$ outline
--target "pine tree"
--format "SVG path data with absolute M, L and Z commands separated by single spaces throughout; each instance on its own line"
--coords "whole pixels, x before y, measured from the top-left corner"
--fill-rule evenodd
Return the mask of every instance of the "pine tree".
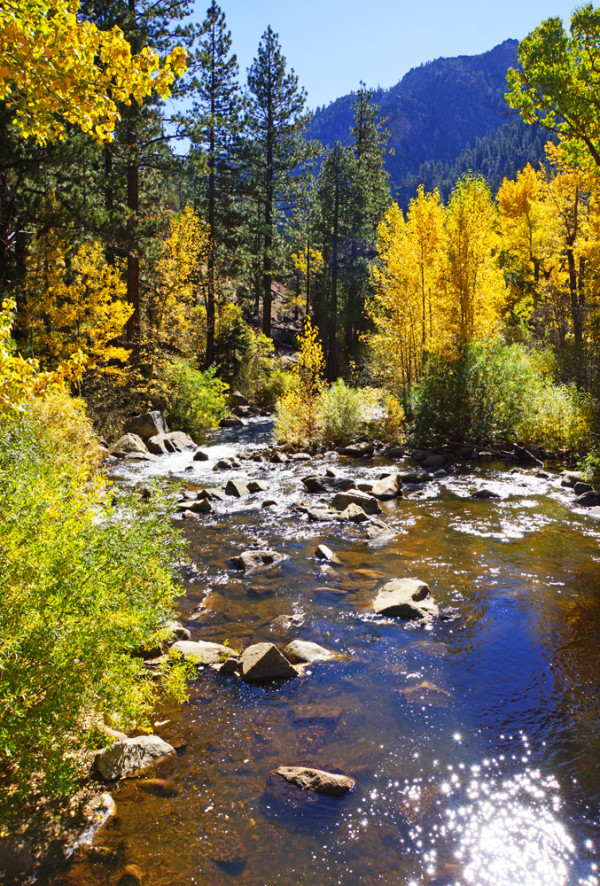
M 218 300 L 219 272 L 233 252 L 232 231 L 236 228 L 235 208 L 233 203 L 234 147 L 240 124 L 241 104 L 236 56 L 231 53 L 231 34 L 226 28 L 225 16 L 218 4 L 213 0 L 197 36 L 198 44 L 188 69 L 191 75 L 190 87 L 193 97 L 193 110 L 186 118 L 185 127 L 192 144 L 191 158 L 196 168 L 200 162 L 204 172 L 201 188 L 196 200 L 197 208 L 203 211 L 209 225 L 210 239 L 207 263 L 206 294 L 207 329 L 205 363 L 209 367 L 215 359 L 215 310 Z
M 280 210 L 285 207 L 291 188 L 293 173 L 302 155 L 302 132 L 309 117 L 305 110 L 306 93 L 298 86 L 298 79 L 293 70 L 286 72 L 286 61 L 281 51 L 278 36 L 269 26 L 261 38 L 257 55 L 248 72 L 248 107 L 246 119 L 246 132 L 252 192 L 257 204 L 261 235 L 261 269 L 263 302 L 262 331 L 266 336 L 271 336 L 272 285 L 274 276 L 277 272 L 276 249 Z

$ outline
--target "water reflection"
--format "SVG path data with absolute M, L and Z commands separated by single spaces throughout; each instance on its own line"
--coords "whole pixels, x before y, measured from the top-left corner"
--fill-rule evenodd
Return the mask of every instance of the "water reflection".
M 183 620 L 195 639 L 229 641 L 233 649 L 266 639 L 281 645 L 296 638 L 314 641 L 341 654 L 337 661 L 314 664 L 304 676 L 281 687 L 255 687 L 204 670 L 192 686 L 188 705 L 158 712 L 159 734 L 183 749 L 168 777 L 177 793 L 159 796 L 128 782 L 116 790 L 119 817 L 97 836 L 97 844 L 144 870 L 147 886 L 238 883 L 242 886 L 351 886 L 375 883 L 462 886 L 599 886 L 593 855 L 600 791 L 598 723 L 600 593 L 599 526 L 576 514 L 558 480 L 496 467 L 454 470 L 411 492 L 419 496 L 383 504 L 383 516 L 395 534 L 377 546 L 367 539 L 364 528 L 336 522 L 312 523 L 294 507 L 305 499 L 316 505 L 322 496 L 308 496 L 300 480 L 332 464 L 355 479 L 375 480 L 386 464 L 325 459 L 279 465 L 243 460 L 241 469 L 213 472 L 216 459 L 266 445 L 270 425 L 258 422 L 246 428 L 244 442 L 232 434 L 216 439 L 208 462 L 192 462 L 189 452 L 140 467 L 118 466 L 118 473 L 128 484 L 144 483 L 155 474 L 182 479 L 192 487 L 217 486 L 234 476 L 268 480 L 269 490 L 250 497 L 216 502 L 213 514 L 183 523 L 193 567 L 184 572 Z M 373 616 L 371 602 L 381 582 L 408 574 L 425 579 L 449 619 L 424 628 Z M 356 779 L 356 792 L 341 803 L 299 803 L 268 790 L 269 774 L 280 764 L 343 770 Z M 249 545 L 268 545 L 290 556 L 279 568 L 249 575 L 232 573 L 226 560 Z M 114 872 L 89 862 L 69 882 L 112 886 L 118 879 Z M 313 552 L 323 542 L 337 552 L 342 564 L 323 571 Z M 499 499 L 472 499 L 473 492 L 486 488 Z M 276 498 L 277 507 L 266 511 L 260 507 L 265 498 Z

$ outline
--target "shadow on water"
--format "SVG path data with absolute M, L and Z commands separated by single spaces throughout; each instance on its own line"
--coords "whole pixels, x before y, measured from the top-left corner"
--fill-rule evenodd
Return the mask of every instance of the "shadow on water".
M 238 883 L 242 886 L 389 884 L 463 886 L 597 886 L 600 726 L 600 525 L 574 509 L 558 479 L 493 465 L 476 469 L 456 468 L 423 486 L 406 486 L 404 499 L 384 503 L 382 516 L 394 532 L 390 538 L 369 542 L 364 527 L 332 521 L 312 522 L 295 506 L 329 501 L 329 495 L 308 495 L 301 479 L 331 466 L 358 481 L 373 481 L 389 465 L 383 460 L 352 462 L 333 455 L 279 465 L 245 457 L 270 444 L 271 422 L 260 421 L 216 435 L 205 448 L 210 460 L 196 463 L 187 452 L 141 466 L 117 465 L 118 482 L 140 486 L 156 475 L 183 481 L 193 489 L 219 487 L 232 478 L 265 479 L 267 491 L 214 503 L 213 513 L 180 523 L 188 539 L 191 565 L 182 575 L 181 618 L 195 638 L 229 643 L 234 650 L 259 641 L 311 640 L 336 652 L 336 660 L 312 664 L 297 680 L 255 687 L 204 668 L 192 684 L 186 704 L 157 711 L 156 732 L 180 750 L 162 792 L 134 779 L 114 789 L 119 814 L 96 835 L 93 850 L 68 871 L 46 882 L 116 886 L 124 865 L 138 865 L 147 886 Z M 371 602 L 386 579 L 413 575 L 427 581 L 446 618 L 425 627 L 374 616 Z M 320 798 L 291 787 L 271 773 L 280 765 L 306 765 L 352 775 L 357 788 L 341 800 Z M 228 566 L 230 557 L 248 547 L 273 547 L 290 557 L 274 569 L 239 574 Z M 335 549 L 341 564 L 325 565 L 313 556 L 320 542 Z M 214 471 L 218 458 L 239 456 L 242 468 Z M 474 500 L 473 493 L 485 487 L 500 497 Z

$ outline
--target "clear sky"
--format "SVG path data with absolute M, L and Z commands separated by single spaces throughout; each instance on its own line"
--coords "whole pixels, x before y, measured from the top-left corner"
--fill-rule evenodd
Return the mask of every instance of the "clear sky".
M 471 55 L 486 51 L 508 38 L 521 39 L 545 18 L 558 15 L 568 27 L 571 11 L 582 3 L 566 0 L 416 0 L 218 0 L 226 18 L 240 66 L 241 81 L 245 84 L 246 70 L 254 58 L 262 34 L 269 24 L 279 34 L 280 42 L 289 67 L 293 67 L 308 95 L 308 105 L 313 109 L 358 88 L 361 79 L 370 87 L 389 87 L 397 83 L 410 68 L 442 56 Z M 197 18 L 202 21 L 209 4 L 208 0 L 196 0 Z

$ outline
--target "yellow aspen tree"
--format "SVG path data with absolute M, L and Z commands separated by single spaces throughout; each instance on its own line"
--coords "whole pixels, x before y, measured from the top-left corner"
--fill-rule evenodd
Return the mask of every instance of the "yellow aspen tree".
M 38 357 L 42 368 L 54 370 L 80 353 L 84 357 L 86 370 L 119 371 L 115 363 L 125 363 L 129 352 L 113 343 L 122 333 L 132 309 L 126 302 L 126 288 L 118 269 L 106 263 L 102 246 L 98 242 L 85 243 L 73 254 L 67 236 L 53 231 L 34 239 L 26 263 L 26 273 L 23 290 L 25 304 L 22 321 L 30 352 Z
M 508 308 L 514 320 L 528 322 L 540 299 L 544 282 L 551 273 L 556 261 L 554 245 L 558 234 L 558 220 L 548 195 L 546 174 L 544 170 L 534 170 L 529 163 L 517 176 L 515 180 L 504 179 L 497 196 L 500 224 L 502 261 L 508 288 Z
M 421 308 L 421 353 L 435 352 L 443 348 L 447 337 L 447 327 L 444 317 L 444 307 L 441 303 L 442 294 L 440 279 L 445 238 L 444 226 L 445 218 L 444 208 L 437 189 L 430 193 L 426 193 L 422 184 L 418 189 L 416 198 L 410 201 L 406 224 L 406 233 L 414 251 Z
M 300 349 L 298 362 L 292 371 L 288 388 L 278 403 L 275 425 L 275 438 L 297 445 L 312 444 L 318 437 L 321 425 L 321 397 L 324 386 L 325 361 L 318 328 L 313 326 L 307 317 L 305 324 L 304 332 L 299 341 Z
M 103 30 L 78 18 L 79 0 L 4 0 L 0 5 L 0 101 L 15 112 L 16 124 L 22 136 L 31 137 L 41 144 L 65 137 L 69 123 L 91 133 L 99 141 L 110 141 L 118 117 L 117 102 L 129 105 L 133 99 L 139 103 L 154 91 L 166 99 L 174 79 L 185 71 L 186 51 L 176 46 L 161 66 L 157 52 L 147 47 L 135 55 L 120 29 Z
M 482 179 L 469 175 L 459 181 L 452 193 L 446 212 L 446 234 L 447 238 L 445 275 L 448 313 L 446 319 L 451 329 L 456 344 L 491 335 L 497 327 L 506 298 L 506 289 L 498 258 L 498 242 L 496 213 L 488 187 Z
M 413 244 L 408 237 L 406 221 L 398 204 L 394 203 L 388 210 L 378 229 L 377 250 L 378 256 L 371 269 L 374 295 L 366 308 L 375 330 L 368 338 L 377 374 L 390 389 L 399 392 L 405 392 L 418 377 L 422 358 L 422 307 L 419 295 L 417 259 Z
M 195 357 L 204 350 L 206 330 L 206 309 L 201 300 L 201 290 L 209 249 L 209 232 L 207 224 L 197 215 L 191 206 L 187 205 L 182 213 L 172 218 L 169 236 L 163 245 L 162 254 L 158 262 L 157 285 L 151 301 L 145 335 L 150 360 L 149 383 L 153 378 L 158 355 L 168 352 L 176 356 Z

